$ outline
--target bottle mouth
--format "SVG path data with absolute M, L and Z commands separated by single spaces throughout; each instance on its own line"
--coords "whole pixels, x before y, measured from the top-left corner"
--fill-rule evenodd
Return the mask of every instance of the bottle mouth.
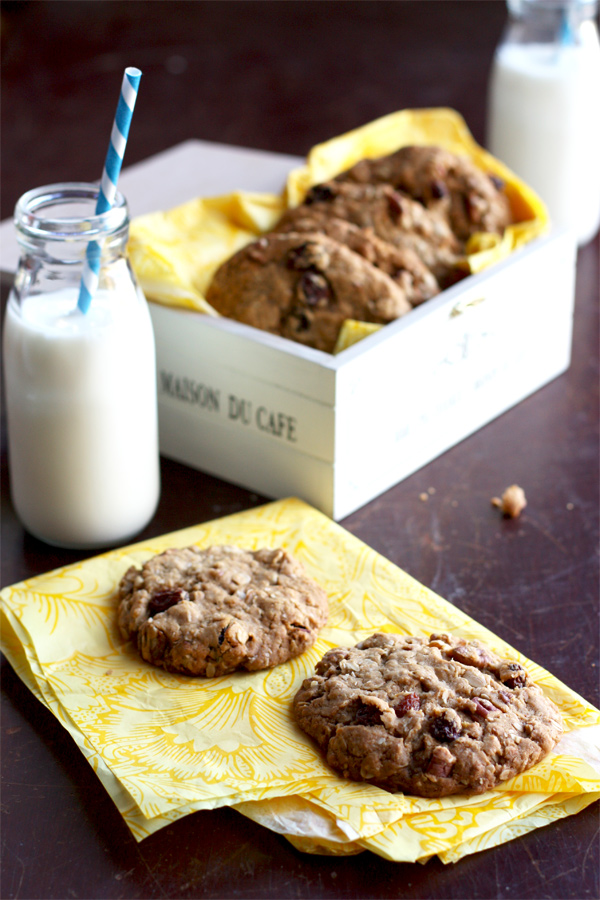
M 117 191 L 112 208 L 98 215 L 95 211 L 100 189 L 100 185 L 82 182 L 70 182 L 53 184 L 33 189 L 24 194 L 17 202 L 14 214 L 14 223 L 18 231 L 31 238 L 62 241 L 71 240 L 97 240 L 104 236 L 113 235 L 129 225 L 129 213 L 127 203 L 123 195 Z

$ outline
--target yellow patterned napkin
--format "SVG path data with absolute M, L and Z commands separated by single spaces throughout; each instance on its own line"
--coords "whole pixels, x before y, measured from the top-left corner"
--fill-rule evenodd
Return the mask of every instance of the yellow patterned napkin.
M 391 114 L 317 146 L 311 150 L 303 167 L 290 172 L 286 186 L 279 195 L 237 192 L 220 197 L 193 200 L 175 208 L 135 218 L 131 224 L 128 248 L 130 259 L 144 293 L 149 299 L 169 305 L 195 309 L 213 315 L 218 313 L 205 301 L 205 292 L 218 266 L 240 248 L 273 228 L 286 208 L 298 205 L 312 185 L 335 176 L 363 158 L 385 155 L 409 144 L 436 145 L 470 158 L 477 166 L 504 179 L 515 223 L 503 235 L 477 234 L 470 239 L 462 265 L 468 272 L 476 272 L 498 261 L 545 231 L 548 225 L 547 211 L 538 196 L 512 172 L 475 142 L 462 117 L 455 110 L 443 109 L 405 110 Z M 342 337 L 338 352 L 381 326 L 349 325 L 349 336 Z
M 24 682 L 67 728 L 107 789 L 135 837 L 141 839 L 178 818 L 196 810 L 228 805 L 281 834 L 307 852 L 354 853 L 367 849 L 393 860 L 425 860 L 435 853 L 445 861 L 502 842 L 563 815 L 570 815 L 600 796 L 599 712 L 559 681 L 321 514 L 299 500 L 289 499 L 110 552 L 4 589 L 1 593 L 2 650 Z M 347 781 L 331 771 L 311 739 L 297 728 L 290 713 L 292 696 L 323 653 L 335 645 L 350 645 L 376 631 L 427 635 L 440 630 L 483 640 L 497 652 L 517 658 L 560 707 L 569 732 L 555 752 L 537 766 L 486 795 L 425 800 Z M 250 548 L 282 546 L 300 559 L 328 593 L 331 615 L 314 648 L 297 659 L 268 670 L 207 679 L 173 675 L 145 663 L 119 635 L 115 620 L 117 584 L 125 570 L 167 547 L 229 543 Z

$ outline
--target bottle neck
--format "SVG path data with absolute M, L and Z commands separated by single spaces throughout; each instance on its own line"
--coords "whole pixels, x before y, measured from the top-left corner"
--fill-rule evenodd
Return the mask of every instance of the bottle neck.
M 586 27 L 595 28 L 594 18 L 597 13 L 598 7 L 596 0 L 507 0 L 509 16 L 508 38 L 516 42 L 525 43 L 549 43 L 567 46 L 579 44 L 582 26 L 586 23 Z
M 14 220 L 18 241 L 23 255 L 38 258 L 40 262 L 55 265 L 75 266 L 82 263 L 90 244 L 95 243 L 101 245 L 103 263 L 124 255 L 128 237 L 129 216 L 126 201 L 118 192 L 113 207 L 105 213 L 97 215 L 95 209 L 99 191 L 97 186 L 85 183 L 61 183 L 32 190 L 21 197 L 15 209 Z

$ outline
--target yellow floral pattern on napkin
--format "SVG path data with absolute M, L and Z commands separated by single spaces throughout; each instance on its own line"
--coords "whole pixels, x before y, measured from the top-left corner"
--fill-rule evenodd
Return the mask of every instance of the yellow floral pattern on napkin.
M 600 713 L 552 676 L 317 511 L 297 499 L 288 499 L 113 551 L 4 589 L 0 594 L 2 615 L 2 650 L 25 683 L 69 730 L 138 840 L 193 810 L 229 805 L 278 832 L 306 852 L 353 853 L 368 849 L 392 860 L 424 860 L 437 853 L 446 862 L 578 810 L 600 795 L 600 770 L 595 767 L 593 748 L 598 746 Z M 562 756 L 559 749 L 529 771 L 490 793 L 475 797 L 460 795 L 434 800 L 392 794 L 369 785 L 349 782 L 330 770 L 313 741 L 296 727 L 291 714 L 291 697 L 323 653 L 334 645 L 350 645 L 377 630 L 425 635 L 440 630 L 483 640 L 498 652 L 518 659 L 559 706 L 573 738 Z M 144 663 L 116 627 L 116 590 L 124 570 L 171 546 L 231 543 L 250 548 L 282 546 L 303 561 L 309 573 L 326 588 L 331 614 L 314 647 L 297 659 L 268 670 L 206 679 L 175 675 Z

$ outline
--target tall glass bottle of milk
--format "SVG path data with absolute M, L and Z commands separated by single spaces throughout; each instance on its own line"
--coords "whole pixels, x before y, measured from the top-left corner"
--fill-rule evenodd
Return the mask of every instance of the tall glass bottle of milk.
M 112 208 L 99 216 L 94 213 L 99 188 L 83 183 L 49 185 L 29 192 L 20 199 L 14 212 L 21 257 L 6 312 L 3 342 L 11 492 L 15 509 L 25 527 L 35 536 L 51 544 L 75 548 L 95 548 L 124 542 L 142 529 L 154 514 L 160 493 L 155 352 L 154 337 L 147 304 L 136 283 L 125 254 L 129 221 L 126 200 L 118 193 Z M 87 313 L 80 312 L 77 304 L 83 263 L 90 241 L 102 250 L 99 284 Z
M 598 7 L 596 0 L 508 0 L 509 21 L 493 62 L 490 82 L 487 144 L 490 151 L 534 189 L 546 203 L 554 227 L 567 227 L 574 231 L 579 245 L 584 244 L 594 236 L 600 223 L 600 45 L 595 17 Z

